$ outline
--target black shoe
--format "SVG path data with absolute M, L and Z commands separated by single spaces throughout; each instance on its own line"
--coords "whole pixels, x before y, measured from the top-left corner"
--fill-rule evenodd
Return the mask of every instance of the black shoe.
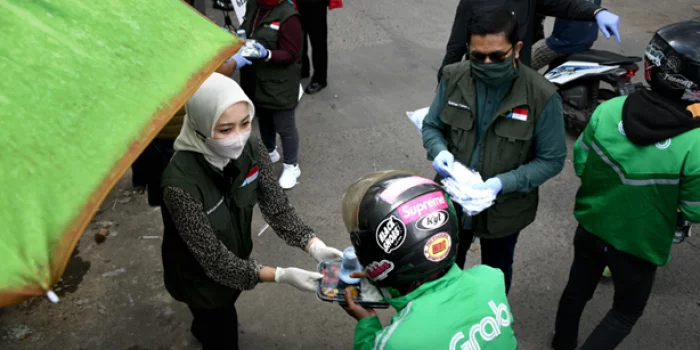
M 323 89 L 327 86 L 327 83 L 323 83 L 323 84 L 315 82 L 313 82 L 307 86 L 305 90 L 306 93 L 309 94 L 313 94 L 317 93 Z

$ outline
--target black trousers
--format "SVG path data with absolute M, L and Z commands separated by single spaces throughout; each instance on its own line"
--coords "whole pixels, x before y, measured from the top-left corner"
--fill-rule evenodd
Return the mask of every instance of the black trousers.
M 175 140 L 154 139 L 146 148 L 140 156 L 136 159 L 132 165 L 132 185 L 135 187 L 147 186 L 148 202 L 150 206 L 160 206 L 162 203 L 162 196 L 160 186 L 161 177 L 174 153 L 173 145 Z
M 276 135 L 279 134 L 282 142 L 283 154 L 285 164 L 295 165 L 298 164 L 299 143 L 299 136 L 295 121 L 295 109 L 285 110 L 271 110 L 260 108 L 256 110 L 262 140 L 267 149 L 271 154 L 276 148 Z
M 229 350 L 238 350 L 238 325 L 236 308 L 233 302 L 230 304 L 214 309 L 198 309 L 190 307 L 189 308 L 193 316 L 191 331 L 197 340 L 201 343 L 203 350 L 218 350 L 222 349 Z
M 301 19 L 304 35 L 302 51 L 302 76 L 309 75 L 311 66 L 308 53 L 308 41 L 310 40 L 311 44 L 313 68 L 313 75 L 311 82 L 322 84 L 327 84 L 328 57 L 327 28 L 327 1 L 320 1 L 308 2 L 298 1 L 297 4 Z
M 615 349 L 631 331 L 636 322 L 642 315 L 651 292 L 657 266 L 647 261 L 617 250 L 601 239 L 579 226 L 574 237 L 574 259 L 570 273 L 569 280 L 561 298 L 556 318 L 555 333 L 551 346 L 556 350 L 576 349 L 580 318 L 586 304 L 592 297 L 604 269 L 607 265 L 611 272 L 615 290 L 612 308 L 585 342 L 581 349 L 592 350 L 602 350 Z
M 513 272 L 514 252 L 519 235 L 519 231 L 515 233 L 505 237 L 493 239 L 480 239 L 481 249 L 481 263 L 488 266 L 499 269 L 503 272 L 506 289 L 506 295 L 509 291 L 511 286 Z M 460 230 L 459 243 L 457 250 L 457 255 L 455 263 L 461 268 L 464 269 L 466 262 L 466 257 L 470 247 L 474 239 L 474 232 L 470 230 L 465 230 Z

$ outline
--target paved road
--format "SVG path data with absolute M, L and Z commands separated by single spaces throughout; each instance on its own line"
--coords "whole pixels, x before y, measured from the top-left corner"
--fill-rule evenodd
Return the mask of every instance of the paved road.
M 441 59 L 457 1 L 430 2 L 415 0 L 347 0 L 346 8 L 330 13 L 330 87 L 316 96 L 305 96 L 297 113 L 301 138 L 301 184 L 289 193 L 300 213 L 328 244 L 343 247 L 349 244 L 340 216 L 341 195 L 352 181 L 370 171 L 384 169 L 408 169 L 427 176 L 433 176 L 419 137 L 404 112 L 429 105 L 436 82 L 435 73 Z M 0 349 L 197 349 L 196 343 L 187 331 L 190 317 L 185 307 L 171 299 L 162 286 L 160 255 L 161 214 L 147 207 L 144 196 L 128 194 L 129 180 L 125 176 L 107 200 L 95 220 L 114 222 L 108 242 L 98 246 L 93 240 L 94 225 L 86 233 L 64 277 L 61 290 L 62 303 L 53 306 L 40 298 L 0 312 Z M 543 186 L 538 220 L 523 232 L 516 253 L 515 274 L 510 299 L 516 321 L 515 328 L 521 349 L 545 349 L 552 332 L 553 317 L 558 299 L 566 281 L 572 254 L 572 238 L 575 222 L 572 213 L 574 194 L 578 183 L 569 160 L 563 173 Z M 285 286 L 263 285 L 243 295 L 238 303 L 242 349 L 349 349 L 355 324 L 339 307 L 322 303 L 314 297 Z M 688 242 L 674 248 L 671 264 L 660 270 L 647 311 L 621 349 L 698 349 L 700 308 L 699 239 L 693 236 Z M 606 6 L 622 16 L 623 52 L 640 55 L 652 32 L 663 24 L 700 15 L 689 0 L 657 1 L 606 0 Z M 270 229 L 254 238 L 256 248 L 253 257 L 269 265 L 315 268 L 313 260 L 302 252 L 286 247 Z M 582 337 L 586 336 L 609 309 L 612 298 L 612 286 L 602 284 L 582 318 Z M 618 50 L 618 44 L 600 41 L 597 47 Z M 478 245 L 469 256 L 470 264 L 478 263 Z M 264 225 L 257 214 L 253 235 Z M 387 322 L 390 311 L 381 314 Z

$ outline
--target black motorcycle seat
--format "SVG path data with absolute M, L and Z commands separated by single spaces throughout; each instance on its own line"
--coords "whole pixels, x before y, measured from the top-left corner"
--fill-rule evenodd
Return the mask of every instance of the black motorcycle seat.
M 564 61 L 580 61 L 597 63 L 603 65 L 626 65 L 635 63 L 641 61 L 641 57 L 631 56 L 625 56 L 609 51 L 591 49 L 560 58 L 562 64 Z

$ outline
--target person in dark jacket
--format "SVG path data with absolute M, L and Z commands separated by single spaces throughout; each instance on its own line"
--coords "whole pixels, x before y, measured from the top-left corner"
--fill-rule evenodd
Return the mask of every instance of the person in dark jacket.
M 472 217 L 459 211 L 462 223 L 456 261 L 457 265 L 463 269 L 473 237 L 480 237 L 482 263 L 503 270 L 506 290 L 510 290 L 514 252 L 520 231 L 534 221 L 538 205 L 538 187 L 562 170 L 567 153 L 561 97 L 556 92 L 556 87 L 535 71 L 520 62 L 519 57 L 523 43 L 519 39 L 518 28 L 515 17 L 509 9 L 499 6 L 494 8 L 482 7 L 470 21 L 470 60 L 446 66 L 435 97 L 423 122 L 422 133 L 424 146 L 439 176 L 448 176 L 456 161 L 479 172 L 486 181 L 477 188 L 491 190 L 496 196 L 495 204 L 484 212 Z
M 585 21 L 574 21 L 557 18 L 551 35 L 545 40 L 539 40 L 533 46 L 531 67 L 537 71 L 559 57 L 565 56 L 590 49 L 597 39 L 598 33 L 598 28 L 594 23 Z M 594 3 L 599 6 L 601 5 L 601 0 L 586 0 Z
M 313 73 L 310 84 L 305 88 L 305 92 L 309 94 L 314 94 L 324 89 L 327 85 L 328 57 L 328 44 L 327 40 L 328 30 L 327 26 L 328 0 L 296 0 L 301 19 L 304 32 L 302 55 L 302 78 L 307 78 L 311 76 L 311 68 L 313 65 Z M 310 41 L 312 50 L 312 59 L 309 61 L 309 47 L 307 37 Z
M 523 45 L 520 56 L 520 61 L 529 66 L 531 59 L 531 51 L 538 24 L 537 14 L 572 20 L 596 21 L 602 33 L 608 38 L 612 34 L 620 41 L 618 30 L 619 22 L 619 17 L 600 7 L 591 2 L 583 0 L 460 0 L 446 49 L 446 53 L 438 73 L 438 82 L 442 75 L 442 68 L 446 65 L 462 61 L 468 51 L 466 47 L 469 35 L 467 22 L 475 9 L 491 5 L 504 5 L 513 10 L 516 16 Z
M 256 40 L 256 46 L 263 57 L 254 60 L 253 64 L 241 69 L 241 86 L 254 103 L 258 112 L 260 131 L 263 142 L 266 146 L 273 163 L 281 160 L 276 148 L 276 138 L 278 133 L 282 141 L 284 160 L 284 169 L 279 181 L 281 188 L 289 189 L 295 186 L 301 173 L 298 163 L 299 137 L 295 121 L 295 110 L 299 100 L 301 73 L 301 53 L 303 34 L 301 20 L 299 14 L 288 0 L 251 0 L 247 2 L 245 19 L 241 26 L 246 32 L 247 38 Z
M 297 215 L 284 193 L 275 180 L 271 161 L 263 143 L 251 135 L 251 124 L 255 114 L 255 107 L 234 80 L 214 72 L 186 103 L 186 113 L 181 131 L 175 142 L 175 153 L 165 171 L 161 182 L 164 205 L 161 210 L 164 226 L 162 253 L 165 286 L 171 297 L 188 305 L 193 317 L 191 331 L 205 349 L 238 349 L 238 324 L 235 303 L 242 291 L 252 289 L 261 282 L 283 283 L 314 294 L 322 274 L 296 268 L 277 268 L 265 266 L 249 258 L 253 247 L 251 229 L 254 206 L 258 204 L 264 218 L 278 235 L 289 245 L 307 251 L 317 262 L 342 258 L 342 253 L 338 249 L 327 247 Z

